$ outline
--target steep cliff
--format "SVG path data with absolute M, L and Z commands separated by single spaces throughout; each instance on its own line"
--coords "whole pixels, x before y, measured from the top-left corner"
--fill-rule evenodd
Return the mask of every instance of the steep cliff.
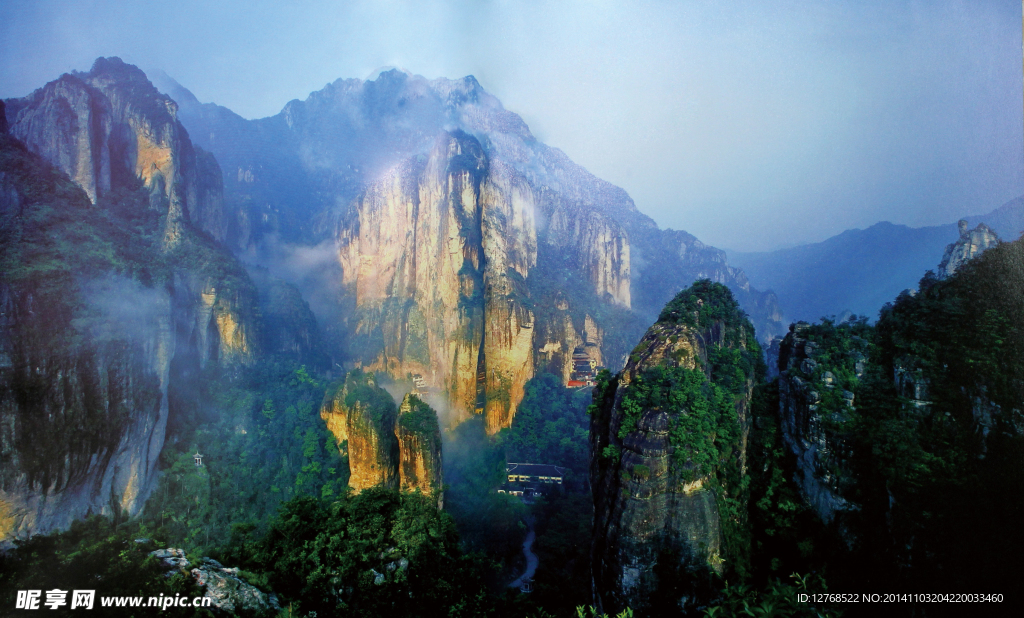
M 441 491 L 443 485 L 440 430 L 436 413 L 431 407 L 414 395 L 407 393 L 399 409 L 396 430 L 399 447 L 399 465 L 400 487 L 401 491 L 416 491 L 429 496 L 437 492 L 439 507 L 443 505 L 443 495 Z
M 321 416 L 334 436 L 340 449 L 347 454 L 350 468 L 349 486 L 357 493 L 365 489 L 379 485 L 391 488 L 399 487 L 399 447 L 395 431 L 397 416 L 395 404 L 388 392 L 377 386 L 373 373 L 364 373 L 358 370 L 349 373 L 344 382 L 325 398 L 321 411 Z
M 256 291 L 231 254 L 194 231 L 199 229 L 216 239 L 224 239 L 223 185 L 219 166 L 211 154 L 194 147 L 186 130 L 177 119 L 177 104 L 156 90 L 141 70 L 116 58 L 99 58 L 88 73 L 66 74 L 22 99 L 7 99 L 5 113 L 9 133 L 70 177 L 102 209 L 119 209 L 125 225 L 145 228 L 162 225 L 162 244 L 166 253 L 165 266 L 177 269 L 174 289 L 190 298 L 181 304 L 196 308 L 191 337 L 199 341 L 201 365 L 211 358 L 233 363 L 251 364 L 260 345 Z
M 907 589 L 937 585 L 964 587 L 991 582 L 1020 590 L 1022 585 L 1009 574 L 1024 544 L 1018 523 L 1024 500 L 1019 493 L 1005 491 L 1024 482 L 1024 468 L 1020 465 L 1024 444 L 1024 258 L 1024 240 L 999 243 L 960 265 L 946 278 L 925 275 L 916 294 L 904 293 L 880 313 L 867 372 L 881 378 L 873 383 L 865 382 L 858 392 L 858 409 L 865 432 L 860 449 L 872 474 L 861 474 L 857 481 L 864 499 L 864 534 L 871 534 L 875 552 L 886 556 L 893 576 L 907 582 Z M 964 250 L 978 231 L 988 237 L 984 228 L 962 235 Z
M 869 345 L 876 335 L 863 319 L 837 323 L 825 320 L 819 324 L 795 323 L 780 344 L 778 358 L 781 430 L 784 441 L 797 461 L 796 479 L 804 499 L 826 524 L 858 507 L 850 501 L 855 492 L 851 457 L 854 446 L 852 428 L 857 417 L 856 394 L 867 369 L 882 362 L 881 373 L 900 407 L 913 416 L 930 416 L 932 405 L 930 360 L 901 346 L 900 352 L 886 359 L 870 358 Z M 966 220 L 959 223 L 960 239 L 947 247 L 939 267 L 939 279 L 947 279 L 976 256 L 1000 243 L 998 238 L 983 222 L 974 230 L 968 230 Z M 881 324 L 889 330 L 892 313 L 892 303 L 883 308 Z M 927 293 L 937 280 L 929 276 L 920 281 L 921 291 Z M 852 543 L 853 530 L 848 529 L 846 521 L 839 521 L 840 532 Z M 905 305 L 913 304 L 911 295 L 905 293 L 897 300 Z M 868 395 L 877 397 L 878 384 L 867 387 Z M 915 333 L 905 339 L 921 337 Z M 979 402 L 978 409 L 986 407 Z M 979 418 L 987 415 L 977 412 Z
M 849 501 L 850 447 L 846 425 L 855 412 L 855 390 L 866 369 L 871 329 L 862 321 L 835 325 L 829 322 L 813 325 L 803 322 L 794 324 L 779 346 L 778 364 L 779 372 L 780 422 L 783 441 L 796 458 L 796 481 L 803 497 L 825 523 L 829 523 L 839 514 L 853 507 Z
M 475 412 L 484 414 L 489 433 L 510 425 L 526 382 L 542 368 L 570 379 L 573 352 L 582 347 L 603 364 L 620 368 L 631 345 L 674 293 L 704 276 L 731 286 L 765 336 L 782 333 L 774 295 L 750 289 L 741 272 L 726 266 L 723 253 L 682 232 L 663 231 L 638 211 L 626 192 L 589 174 L 561 152 L 538 142 L 521 118 L 508 111 L 473 78 L 429 80 L 398 71 L 386 71 L 373 81 L 339 80 L 301 101 L 291 101 L 278 116 L 249 122 L 221 107 L 201 104 L 185 89 L 165 77 L 161 86 L 181 103 L 181 117 L 199 143 L 216 154 L 224 167 L 230 241 L 268 263 L 285 247 L 333 245 L 345 287 L 341 309 L 346 350 L 367 368 L 401 378 L 417 374 L 449 400 L 453 413 L 445 420 L 456 424 Z
M 268 353 L 285 355 L 294 358 L 300 363 L 311 367 L 327 369 L 330 365 L 329 358 L 322 343 L 322 331 L 309 305 L 296 287 L 270 275 L 265 269 L 251 268 L 248 272 L 259 293 L 259 305 L 262 313 L 264 330 L 263 349 Z
M 358 315 L 356 348 L 368 367 L 398 376 L 421 374 L 428 385 L 445 393 L 452 406 L 451 424 L 460 422 L 476 411 L 483 413 L 489 434 L 508 426 L 536 364 L 535 327 L 553 331 L 544 318 L 539 326 L 535 306 L 556 303 L 533 274 L 539 254 L 557 253 L 568 263 L 566 272 L 580 280 L 580 296 L 606 299 L 628 309 L 628 244 L 621 229 L 597 214 L 583 220 L 571 216 L 545 192 L 535 190 L 523 175 L 501 161 L 490 158 L 478 140 L 460 131 L 442 134 L 427 155 L 408 160 L 368 188 L 351 219 L 341 222 L 339 241 L 344 278 Z M 555 331 L 575 340 L 587 324 L 567 328 L 557 317 Z M 555 342 L 563 351 L 563 364 L 568 364 L 574 347 L 560 338 Z M 600 331 L 591 318 L 590 331 Z
M 0 349 L 0 541 L 63 528 L 91 512 L 138 514 L 152 486 L 168 417 L 167 393 L 171 360 L 177 349 L 170 291 L 109 274 L 127 247 L 113 245 L 103 237 L 108 222 L 91 205 L 85 193 L 7 134 L 0 136 Z
M 704 280 L 681 292 L 665 309 L 634 350 L 621 374 L 611 377 L 605 374 L 595 391 L 591 415 L 591 473 L 595 510 L 592 556 L 595 597 L 604 612 L 616 612 L 627 606 L 639 611 L 654 611 L 661 605 L 691 608 L 707 595 L 708 573 L 723 571 L 723 528 L 738 523 L 720 516 L 725 504 L 726 512 L 739 513 L 735 505 L 741 500 L 737 479 L 744 469 L 750 400 L 760 353 L 751 327 L 725 286 Z
M 1024 545 L 1018 524 L 1022 498 L 1004 488 L 1021 484 L 1020 452 L 1024 441 L 1024 383 L 1021 378 L 1024 343 L 1020 326 L 1024 310 L 1024 243 L 999 243 L 958 266 L 952 274 L 941 278 L 929 271 L 919 282 L 917 292 L 906 291 L 884 306 L 874 327 L 864 319 L 795 324 L 779 347 L 779 423 L 782 440 L 791 459 L 784 464 L 803 501 L 825 526 L 813 542 L 832 583 L 844 587 L 886 585 L 921 591 L 940 584 L 953 589 L 997 581 L 1010 588 L 1020 585 L 1006 573 Z M 946 255 L 965 255 L 972 236 L 965 228 L 961 242 Z
M 259 296 L 241 265 L 190 218 L 218 200 L 220 183 L 200 180 L 196 169 L 220 176 L 210 155 L 198 164 L 186 132 L 173 118 L 173 103 L 157 94 L 141 72 L 114 59 L 98 61 L 89 74 L 66 75 L 23 99 L 7 101 L 3 110 L 11 133 L 0 135 L 0 209 L 3 269 L 0 273 L 0 294 L 4 308 L 0 338 L 0 418 L 3 466 L 0 541 L 65 528 L 75 519 L 94 513 L 138 514 L 156 479 L 157 464 L 172 411 L 171 392 L 195 398 L 198 371 L 211 362 L 228 368 L 252 363 L 262 350 Z
M 6 113 L 10 133 L 64 172 L 85 191 L 93 203 L 132 177 L 141 180 L 154 202 L 162 202 L 166 211 L 165 243 L 177 243 L 180 221 L 187 220 L 218 239 L 224 238 L 225 230 L 220 169 L 213 157 L 194 148 L 187 132 L 177 120 L 177 105 L 154 88 L 141 70 L 116 58 L 99 58 L 88 73 L 66 74 L 23 99 L 8 99 Z
M 522 394 L 522 385 L 532 374 L 532 313 L 522 301 L 526 294 L 521 282 L 537 259 L 528 206 L 513 198 L 512 180 L 492 169 L 477 140 L 461 133 L 443 135 L 424 162 L 412 161 L 369 188 L 359 204 L 353 221 L 341 229 L 341 265 L 359 320 L 354 329 L 362 338 L 356 346 L 368 367 L 398 376 L 421 374 L 429 387 L 441 389 L 452 403 L 454 423 L 481 409 L 492 432 L 506 425 Z

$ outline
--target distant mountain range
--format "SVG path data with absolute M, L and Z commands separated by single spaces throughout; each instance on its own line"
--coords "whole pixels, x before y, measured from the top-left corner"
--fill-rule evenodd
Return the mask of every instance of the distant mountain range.
M 883 221 L 864 229 L 848 230 L 821 242 L 768 252 L 728 252 L 729 263 L 745 272 L 751 285 L 759 289 L 771 289 L 776 293 L 783 315 L 790 321 L 802 320 L 815 321 L 824 316 L 840 315 L 845 311 L 876 318 L 881 307 L 906 289 L 915 289 L 924 272 L 937 269 L 946 246 L 959 238 L 955 221 L 945 225 L 915 228 Z M 1024 195 L 987 214 L 965 217 L 971 229 L 982 222 L 989 226 L 1004 240 L 1016 240 L 1024 230 Z

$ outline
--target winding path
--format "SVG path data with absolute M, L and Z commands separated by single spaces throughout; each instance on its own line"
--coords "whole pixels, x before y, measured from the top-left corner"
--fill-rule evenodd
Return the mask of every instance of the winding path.
M 535 540 L 535 532 L 531 521 L 529 525 L 528 533 L 523 543 L 523 553 L 526 558 L 527 564 L 525 572 L 517 579 L 508 585 L 511 588 L 520 588 L 526 580 L 531 580 L 539 564 L 539 559 L 532 550 L 532 545 Z

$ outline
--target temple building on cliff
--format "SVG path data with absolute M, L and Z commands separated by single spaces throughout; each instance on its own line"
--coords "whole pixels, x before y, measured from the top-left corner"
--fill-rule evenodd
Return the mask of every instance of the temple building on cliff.
M 566 386 L 570 388 L 591 387 L 596 385 L 596 375 L 602 367 L 599 366 L 596 356 L 596 346 L 588 345 L 575 348 L 572 358 L 572 362 L 573 368 Z

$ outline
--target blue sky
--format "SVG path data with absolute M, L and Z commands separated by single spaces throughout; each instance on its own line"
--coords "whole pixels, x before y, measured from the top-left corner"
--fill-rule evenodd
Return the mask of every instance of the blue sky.
M 535 134 L 599 176 L 626 189 L 640 208 L 663 226 L 687 230 L 712 245 L 741 250 L 757 250 L 822 239 L 847 229 L 885 220 L 917 226 L 950 222 L 963 215 L 985 212 L 1024 192 L 1024 98 L 1022 92 L 1021 4 L 1015 0 L 904 2 L 834 1 L 551 2 L 509 1 L 440 2 L 387 0 L 325 3 L 260 1 L 151 3 L 7 1 L 0 25 L 0 97 L 22 96 L 67 70 L 86 70 L 97 56 L 116 55 L 145 69 L 163 69 L 203 100 L 222 104 L 249 118 L 276 114 L 289 99 L 302 98 L 339 77 L 365 78 L 381 66 L 397 66 L 428 77 L 472 75 L 529 123 Z

